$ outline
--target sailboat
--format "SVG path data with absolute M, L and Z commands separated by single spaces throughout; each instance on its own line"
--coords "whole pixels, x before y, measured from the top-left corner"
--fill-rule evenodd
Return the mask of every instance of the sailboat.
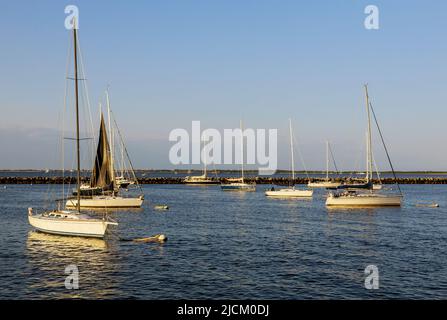
M 103 191 L 101 195 L 94 195 L 92 196 L 72 198 L 67 200 L 66 205 L 67 208 L 73 208 L 79 205 L 84 208 L 140 208 L 144 200 L 144 196 L 140 195 L 137 197 L 125 197 L 119 196 L 119 190 L 116 184 L 113 155 L 113 151 L 111 150 L 108 137 L 103 114 L 101 112 L 100 123 L 100 129 L 96 156 L 93 167 L 90 183 L 90 188 L 95 189 L 99 188 Z M 110 122 L 110 108 L 109 111 L 109 128 L 111 127 Z
M 313 190 L 297 189 L 294 184 L 295 178 L 294 157 L 293 142 L 293 138 L 291 118 L 289 120 L 290 145 L 291 156 L 292 176 L 292 181 L 293 185 L 291 187 L 279 189 L 277 191 L 274 187 L 271 189 L 266 191 L 265 194 L 266 196 L 277 197 L 312 197 L 313 193 Z
M 339 182 L 334 181 L 329 178 L 329 154 L 330 150 L 329 141 L 326 141 L 326 178 L 322 181 L 316 181 L 310 182 L 308 183 L 308 187 L 317 188 L 333 188 L 337 187 L 341 185 L 341 183 Z
M 184 178 L 183 183 L 189 185 L 202 185 L 219 184 L 219 181 L 213 179 L 208 176 L 207 177 L 207 172 L 205 168 L 202 175 L 192 176 L 188 176 Z
M 135 185 L 135 181 L 128 179 L 125 175 L 125 169 L 124 150 L 124 142 L 121 142 L 121 150 L 120 175 L 116 177 L 115 176 L 115 181 L 117 188 L 121 188 L 126 189 L 131 185 Z
M 183 179 L 184 184 L 191 185 L 202 185 L 219 184 L 219 181 L 213 179 L 207 175 L 207 162 L 205 158 L 204 165 L 203 173 L 202 175 L 192 176 L 187 176 Z
M 388 194 L 380 193 L 374 190 L 372 182 L 373 164 L 372 149 L 371 116 L 371 109 L 373 112 L 374 118 L 379 131 L 380 136 L 389 160 L 390 165 L 394 175 L 394 170 L 391 162 L 379 127 L 373 110 L 369 101 L 368 88 L 365 84 L 365 95 L 368 125 L 367 128 L 367 157 L 366 166 L 367 170 L 366 175 L 366 179 L 363 192 L 359 188 L 352 189 L 347 185 L 340 186 L 339 189 L 346 189 L 343 191 L 330 192 L 326 201 L 326 206 L 353 207 L 399 206 L 401 206 L 402 198 L 403 198 L 402 194 Z
M 103 238 L 109 225 L 117 225 L 117 223 L 109 219 L 106 214 L 102 219 L 94 218 L 81 212 L 80 201 L 81 194 L 80 187 L 81 186 L 80 163 L 79 105 L 78 92 L 78 65 L 77 56 L 78 52 L 77 45 L 77 30 L 76 21 L 73 19 L 74 60 L 74 68 L 75 94 L 76 116 L 76 143 L 77 165 L 77 204 L 75 207 L 76 210 L 64 210 L 56 209 L 51 211 L 38 214 L 33 212 L 33 208 L 28 208 L 28 219 L 31 226 L 42 232 L 60 235 L 91 237 Z
M 114 174 L 115 178 L 115 191 L 117 192 L 121 189 L 126 189 L 131 185 L 138 185 L 138 181 L 135 174 L 132 163 L 126 149 L 123 138 L 120 131 L 115 119 L 112 115 L 112 111 L 110 107 L 109 91 L 107 89 L 105 93 L 108 115 L 108 124 L 110 136 L 111 155 L 112 169 L 114 169 L 115 157 L 114 159 L 115 151 L 115 130 L 118 134 L 118 137 L 120 141 L 120 151 L 121 155 L 120 168 L 120 175 Z M 126 170 L 125 153 L 127 158 L 130 169 Z M 112 118 L 114 123 L 114 127 L 112 124 Z M 142 194 L 141 187 L 140 189 Z
M 231 179 L 227 179 L 227 183 L 221 183 L 221 189 L 224 191 L 256 191 L 256 184 L 254 183 L 249 183 L 245 182 L 244 175 L 244 149 L 243 132 L 243 128 L 242 121 L 240 121 L 241 137 L 240 136 L 241 152 L 241 178 Z

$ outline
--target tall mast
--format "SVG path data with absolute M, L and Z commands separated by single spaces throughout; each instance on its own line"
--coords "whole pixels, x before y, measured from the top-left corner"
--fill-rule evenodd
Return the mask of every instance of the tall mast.
M 80 129 L 79 122 L 79 110 L 78 87 L 78 77 L 77 54 L 77 31 L 76 20 L 77 19 L 73 18 L 73 29 L 74 51 L 74 69 L 75 91 L 75 96 L 76 118 L 76 136 L 77 158 L 77 211 L 80 212 L 80 195 L 81 193 L 80 188 L 81 184 L 80 167 L 80 137 L 79 133 Z
M 290 139 L 291 157 L 292 175 L 292 182 L 296 181 L 295 180 L 295 176 L 294 161 L 294 153 L 293 144 L 293 140 L 292 125 L 290 117 L 289 120 L 289 129 Z
M 205 148 L 205 140 L 204 142 L 204 149 L 203 147 L 204 155 L 204 175 L 206 178 L 207 174 L 207 152 L 204 151 L 206 151 Z
M 365 178 L 368 183 L 369 181 L 369 152 L 368 135 L 368 131 L 366 131 L 365 134 L 366 153 L 366 173 Z
M 326 140 L 326 180 L 329 181 L 329 142 L 330 141 Z
M 125 167 L 124 158 L 124 143 L 125 142 L 121 141 L 121 176 L 124 177 L 124 171 Z
M 241 165 L 242 183 L 244 183 L 244 151 L 243 134 L 243 127 L 242 120 L 240 120 L 240 124 L 241 136 L 240 140 L 241 146 L 241 160 L 242 158 Z
M 115 186 L 115 181 L 114 162 L 114 142 L 112 129 L 111 116 L 110 104 L 108 90 L 107 88 L 106 93 L 106 99 L 108 114 L 108 123 L 110 139 L 110 160 L 111 172 L 112 176 L 113 186 Z
M 369 102 L 368 88 L 366 84 L 364 85 L 365 89 L 366 106 L 368 121 L 367 142 L 367 183 L 368 181 L 369 183 L 372 178 L 372 154 L 371 147 L 372 143 L 371 132 L 371 120 Z

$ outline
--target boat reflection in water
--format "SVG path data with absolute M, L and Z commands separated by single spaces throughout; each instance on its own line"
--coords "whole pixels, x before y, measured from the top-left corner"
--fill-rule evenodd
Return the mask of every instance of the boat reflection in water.
M 112 275 L 119 272 L 119 261 L 117 261 L 117 242 L 93 238 L 61 236 L 43 233 L 36 231 L 30 231 L 27 238 L 25 255 L 28 261 L 29 272 L 34 275 L 26 278 L 27 290 L 32 292 L 33 298 L 75 298 L 106 299 L 119 295 L 119 278 Z M 70 266 L 77 268 L 79 273 L 79 290 L 67 289 L 65 285 L 66 278 L 74 272 L 65 268 Z

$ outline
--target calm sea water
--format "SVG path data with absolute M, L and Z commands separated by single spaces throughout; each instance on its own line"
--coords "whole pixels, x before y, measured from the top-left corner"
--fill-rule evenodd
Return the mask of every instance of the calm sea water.
M 317 190 L 312 200 L 289 200 L 267 199 L 262 191 L 269 186 L 258 186 L 257 193 L 240 193 L 222 192 L 218 186 L 144 185 L 146 200 L 141 210 L 113 213 L 120 224 L 115 231 L 118 236 L 126 238 L 141 237 L 161 233 L 167 235 L 168 241 L 164 244 L 123 242 L 112 238 L 106 241 L 46 235 L 32 231 L 27 221 L 27 206 L 41 207 L 48 196 L 48 185 L 8 185 L 6 189 L 0 186 L 0 299 L 75 298 L 102 299 L 125 298 L 152 299 L 240 298 L 263 299 L 322 299 L 447 298 L 447 185 L 402 186 L 405 196 L 405 203 L 402 208 L 343 210 L 327 210 L 324 205 L 324 190 Z M 375 290 L 364 289 L 365 267 L 372 264 L 379 268 L 380 289 Z M 65 289 L 65 266 L 76 264 L 80 271 L 79 290 Z M 414 205 L 421 203 L 437 202 L 441 208 L 421 208 Z M 153 209 L 154 204 L 168 204 L 171 210 L 159 212 Z

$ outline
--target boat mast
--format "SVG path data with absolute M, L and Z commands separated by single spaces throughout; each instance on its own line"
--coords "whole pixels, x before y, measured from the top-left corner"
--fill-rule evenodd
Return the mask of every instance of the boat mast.
M 242 120 L 240 120 L 240 124 L 241 136 L 240 140 L 241 146 L 241 171 L 242 183 L 244 183 L 244 157 L 243 134 L 243 127 Z
M 290 142 L 291 154 L 291 158 L 292 176 L 292 182 L 294 186 L 295 177 L 294 160 L 293 140 L 292 127 L 292 125 L 291 120 L 289 117 L 289 126 Z
M 365 137 L 366 151 L 366 172 L 365 176 L 366 182 L 367 184 L 369 181 L 369 152 L 368 135 L 368 130 L 367 132 L 366 130 L 364 139 Z
M 330 141 L 326 140 L 326 180 L 329 181 L 329 142 Z
M 73 18 L 73 29 L 74 51 L 74 70 L 75 92 L 75 97 L 76 119 L 76 137 L 77 159 L 77 211 L 80 212 L 80 195 L 81 193 L 80 188 L 81 184 L 80 169 L 80 139 L 79 130 L 80 132 L 79 123 L 79 110 L 78 87 L 78 77 L 77 54 L 77 31 L 76 20 L 77 19 Z
M 366 105 L 368 121 L 367 142 L 367 182 L 370 182 L 372 179 L 372 159 L 371 144 L 372 146 L 371 139 L 371 121 L 370 110 L 369 101 L 368 88 L 366 83 L 364 86 L 365 87 L 365 91 Z
M 205 151 L 206 151 L 205 148 L 205 140 L 204 142 L 204 149 L 203 147 L 204 155 L 204 175 L 206 178 L 207 174 L 207 155 Z
M 125 162 L 124 161 L 124 143 L 125 142 L 121 141 L 121 177 L 124 177 Z
M 110 138 L 110 160 L 111 172 L 112 176 L 111 178 L 113 182 L 113 186 L 115 186 L 115 181 L 114 162 L 114 142 L 112 129 L 111 114 L 110 104 L 108 90 L 107 88 L 106 93 L 106 99 L 108 114 L 108 123 Z

